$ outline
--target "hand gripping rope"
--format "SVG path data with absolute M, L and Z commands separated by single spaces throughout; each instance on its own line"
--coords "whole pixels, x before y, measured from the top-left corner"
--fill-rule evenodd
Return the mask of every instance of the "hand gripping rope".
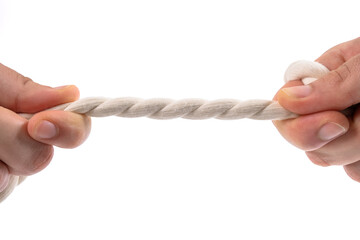
M 77 101 L 60 105 L 47 110 L 60 110 L 69 111 L 93 117 L 102 117 L 113 116 L 133 118 L 138 117 L 146 117 L 156 119 L 168 119 L 181 118 L 197 120 L 212 118 L 224 120 L 232 120 L 246 118 L 261 120 L 283 120 L 297 117 L 298 115 L 287 110 L 281 107 L 278 102 L 266 100 L 252 100 L 242 101 L 231 99 L 225 99 L 209 101 L 198 99 L 189 99 L 175 100 L 158 98 L 145 100 L 141 99 L 128 97 L 111 99 L 99 97 L 83 98 Z M 285 72 L 285 82 L 298 79 L 301 79 L 304 84 L 309 84 L 319 78 L 327 74 L 330 71 L 320 63 L 302 60 L 292 63 Z M 0 203 L 9 196 L 16 186 L 23 181 L 25 177 L 12 175 L 6 189 L 0 193 Z M 33 114 L 19 114 L 26 118 L 30 118 Z

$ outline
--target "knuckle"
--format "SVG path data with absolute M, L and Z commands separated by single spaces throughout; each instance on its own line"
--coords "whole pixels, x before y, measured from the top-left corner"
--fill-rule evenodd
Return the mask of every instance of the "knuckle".
M 33 83 L 32 79 L 29 78 L 22 75 L 18 73 L 17 73 L 16 77 L 16 81 L 20 86 L 20 91 L 18 91 L 14 98 L 14 107 L 15 111 L 19 111 L 21 108 L 20 104 L 22 101 L 24 94 L 24 93 L 29 85 L 29 83 Z
M 330 84 L 334 86 L 337 86 L 341 84 L 351 75 L 351 71 L 348 65 L 345 63 L 338 68 L 330 72 L 329 83 Z
M 26 87 L 29 83 L 33 82 L 31 78 L 25 76 L 19 73 L 14 73 L 16 74 L 15 77 L 17 84 L 21 85 L 22 87 Z
M 21 82 L 24 87 L 28 86 L 30 82 L 31 84 L 33 82 L 31 78 L 27 77 L 24 76 L 19 74 L 20 79 L 21 77 Z
M 360 55 L 358 55 L 346 62 L 336 69 L 330 72 L 327 78 L 327 83 L 331 88 L 335 89 L 339 89 L 343 94 L 343 98 L 350 102 L 351 104 L 355 104 L 358 98 L 359 98 L 359 94 L 353 89 L 358 89 L 360 86 L 359 82 L 360 64 Z

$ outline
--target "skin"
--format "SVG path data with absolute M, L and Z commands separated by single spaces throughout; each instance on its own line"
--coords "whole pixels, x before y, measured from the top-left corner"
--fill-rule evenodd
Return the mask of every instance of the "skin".
M 7 186 L 11 174 L 26 176 L 34 174 L 44 169 L 50 162 L 54 153 L 53 145 L 63 148 L 74 148 L 82 144 L 89 135 L 91 126 L 91 121 L 89 117 L 73 113 L 61 111 L 52 111 L 40 112 L 43 110 L 60 104 L 77 100 L 79 97 L 79 90 L 74 86 L 66 86 L 57 88 L 53 88 L 41 85 L 34 82 L 30 79 L 5 66 L 0 64 L 0 158 L 0 192 Z M 37 113 L 29 120 L 24 119 L 16 113 Z M 51 123 L 56 127 L 51 131 L 47 128 L 42 126 L 43 120 Z M 51 137 L 44 135 L 44 132 L 50 134 Z
M 360 108 L 354 104 L 360 103 L 360 37 L 353 40 L 340 44 L 330 49 L 317 59 L 316 61 L 326 66 L 331 72 L 325 76 L 310 84 L 308 89 L 301 89 L 299 98 L 287 89 L 303 85 L 300 80 L 292 81 L 284 85 L 274 97 L 285 108 L 301 115 L 301 116 L 295 119 L 279 121 L 273 121 L 274 124 L 285 139 L 297 147 L 305 151 L 308 158 L 314 163 L 321 166 L 342 165 L 349 177 L 356 181 L 360 182 L 360 150 L 359 146 L 360 138 Z M 336 131 L 331 127 L 326 130 L 332 137 L 329 139 L 324 139 L 322 127 L 326 124 L 330 122 L 340 126 L 337 130 L 342 129 L 345 131 Z M 346 116 L 339 111 L 354 105 L 352 116 Z M 336 132 L 338 136 L 333 135 Z

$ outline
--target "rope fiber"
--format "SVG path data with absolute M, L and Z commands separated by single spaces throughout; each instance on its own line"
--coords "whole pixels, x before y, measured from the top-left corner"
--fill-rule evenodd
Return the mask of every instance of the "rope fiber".
M 212 118 L 223 120 L 233 120 L 245 118 L 260 120 L 283 120 L 297 117 L 298 115 L 282 108 L 280 104 L 274 101 L 264 100 L 252 100 L 242 101 L 231 99 L 224 99 L 209 101 L 198 99 L 192 99 L 174 100 L 161 98 L 147 99 L 147 100 L 129 97 L 111 99 L 99 97 L 92 97 L 79 100 L 74 102 L 60 105 L 46 110 L 60 110 L 69 111 L 93 117 L 104 117 L 113 116 L 133 118 L 138 117 L 147 117 L 155 119 L 168 119 L 181 118 L 197 120 Z M 329 70 L 321 64 L 316 62 L 301 60 L 291 64 L 286 71 L 284 76 L 285 82 L 293 80 L 301 79 L 304 84 L 309 84 L 319 78 L 327 74 Z M 19 184 L 26 178 L 22 176 L 11 176 L 9 183 L 5 190 L 0 193 L 0 202 L 6 199 L 16 187 Z M 29 119 L 33 114 L 20 113 L 22 117 Z

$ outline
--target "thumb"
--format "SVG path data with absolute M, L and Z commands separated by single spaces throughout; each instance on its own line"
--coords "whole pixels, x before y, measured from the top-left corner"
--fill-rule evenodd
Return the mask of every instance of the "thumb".
M 339 67 L 316 81 L 308 85 L 304 85 L 299 81 L 294 81 L 291 85 L 287 85 L 278 92 L 276 98 L 283 107 L 293 112 L 301 115 L 324 111 L 327 110 L 335 110 L 340 111 L 360 102 L 360 55 L 357 55 L 349 60 Z

